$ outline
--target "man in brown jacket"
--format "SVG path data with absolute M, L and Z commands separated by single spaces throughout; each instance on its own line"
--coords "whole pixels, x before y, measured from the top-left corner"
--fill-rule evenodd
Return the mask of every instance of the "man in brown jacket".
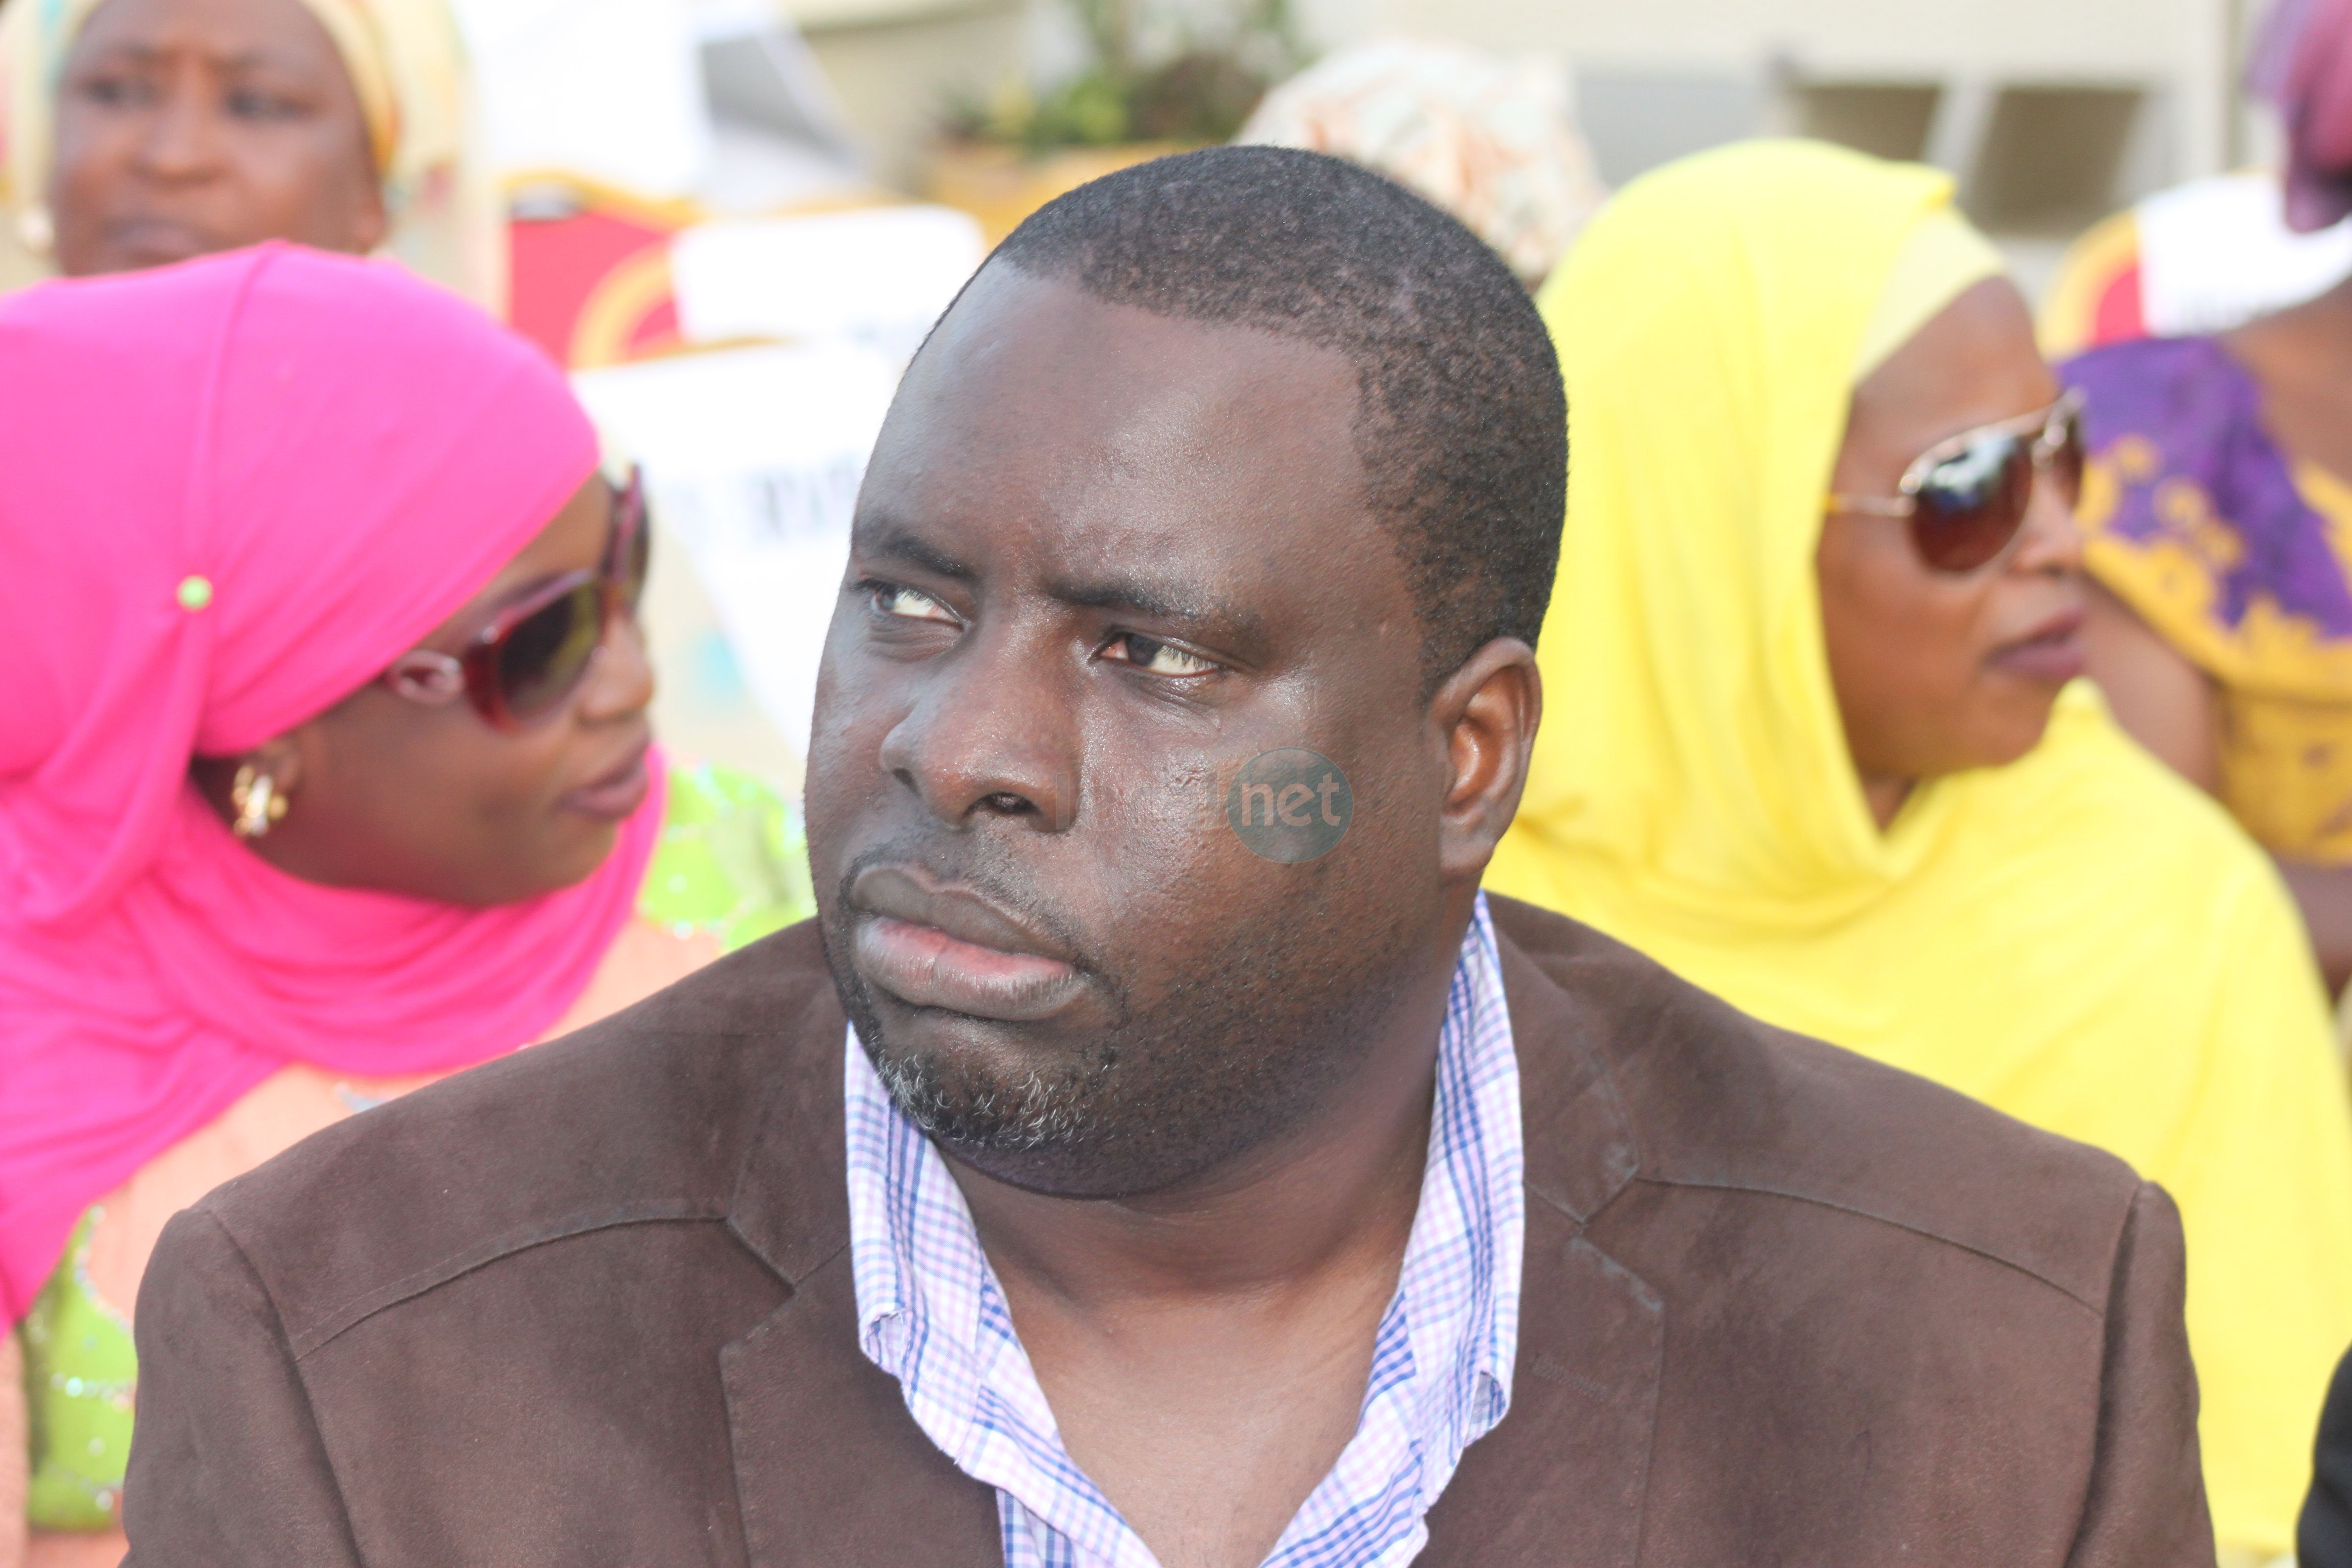
M 1541 700 L 1533 658 L 1563 510 L 1559 373 L 1526 295 L 1465 231 L 1395 187 L 1314 154 L 1234 148 L 1166 161 L 1097 183 L 1032 218 L 986 265 L 911 366 L 869 467 L 818 699 L 807 799 L 820 915 L 569 1041 L 524 1053 L 331 1129 L 173 1221 L 136 1312 L 143 1380 L 125 1512 L 135 1563 L 1399 1568 L 1401 1564 L 2210 1564 L 2172 1205 L 2113 1159 L 2031 1131 L 1927 1084 L 1747 1019 L 1602 937 L 1477 889 L 1517 797 Z

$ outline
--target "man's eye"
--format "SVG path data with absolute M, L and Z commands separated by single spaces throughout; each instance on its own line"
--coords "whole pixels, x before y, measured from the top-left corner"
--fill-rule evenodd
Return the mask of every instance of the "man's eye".
M 1218 668 L 1213 663 L 1162 641 L 1135 634 L 1126 634 L 1114 638 L 1105 650 L 1154 675 L 1176 677 L 1206 674 Z
M 906 618 L 954 624 L 958 618 L 951 610 L 932 596 L 908 587 L 894 584 L 877 584 L 874 591 L 876 607 L 885 614 Z

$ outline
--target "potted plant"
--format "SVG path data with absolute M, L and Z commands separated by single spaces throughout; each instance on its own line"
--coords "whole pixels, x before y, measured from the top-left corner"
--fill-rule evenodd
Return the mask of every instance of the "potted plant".
M 1067 0 L 1087 52 L 1082 68 L 1046 87 L 1010 81 L 985 101 L 967 100 L 950 108 L 944 139 L 932 159 L 927 194 L 979 217 L 992 246 L 1044 203 L 1093 178 L 1150 157 L 1231 139 L 1267 89 L 1303 63 L 1288 0 L 1244 0 L 1234 9 L 1192 2 L 1171 15 L 1149 9 L 1144 0 Z

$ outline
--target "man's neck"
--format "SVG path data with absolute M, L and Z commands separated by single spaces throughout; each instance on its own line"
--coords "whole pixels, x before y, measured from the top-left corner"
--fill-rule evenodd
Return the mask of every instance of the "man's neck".
M 1227 1568 L 1258 1563 L 1353 1433 L 1381 1318 L 1393 1295 L 1416 1214 L 1427 1155 L 1438 1050 L 1454 954 L 1410 983 L 1339 1098 L 1281 1139 L 1176 1190 L 1125 1200 L 1075 1200 L 1024 1191 L 949 1159 L 1067 1449 L 1169 1568 Z

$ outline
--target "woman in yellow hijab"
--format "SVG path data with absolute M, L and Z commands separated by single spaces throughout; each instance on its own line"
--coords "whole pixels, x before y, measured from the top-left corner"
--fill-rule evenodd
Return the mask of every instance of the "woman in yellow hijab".
M 1562 560 L 1539 655 L 1549 705 L 1522 812 L 1490 870 L 1489 887 L 1557 908 L 1626 941 L 1752 1013 L 1941 1081 L 2034 1124 L 2113 1151 L 2173 1194 L 2189 1237 L 2188 1322 L 2202 1387 L 2201 1442 L 2215 1527 L 2224 1547 L 2263 1554 L 2289 1551 L 2326 1381 L 2352 1333 L 2352 1121 L 2313 962 L 2274 872 L 2220 811 L 2122 737 L 2080 674 L 2080 544 L 2069 509 L 2080 440 L 1995 253 L 1954 212 L 1944 175 L 1811 144 L 1763 142 L 1717 151 L 1637 181 L 1597 219 L 1538 300 L 1560 352 L 1569 393 L 1571 476 Z
M 14 0 L 0 21 L 0 89 L 6 94 L 1 195 L 18 274 L 116 272 L 278 237 L 352 253 L 383 252 L 496 311 L 503 308 L 506 254 L 496 195 L 476 157 L 463 41 L 446 0 Z

